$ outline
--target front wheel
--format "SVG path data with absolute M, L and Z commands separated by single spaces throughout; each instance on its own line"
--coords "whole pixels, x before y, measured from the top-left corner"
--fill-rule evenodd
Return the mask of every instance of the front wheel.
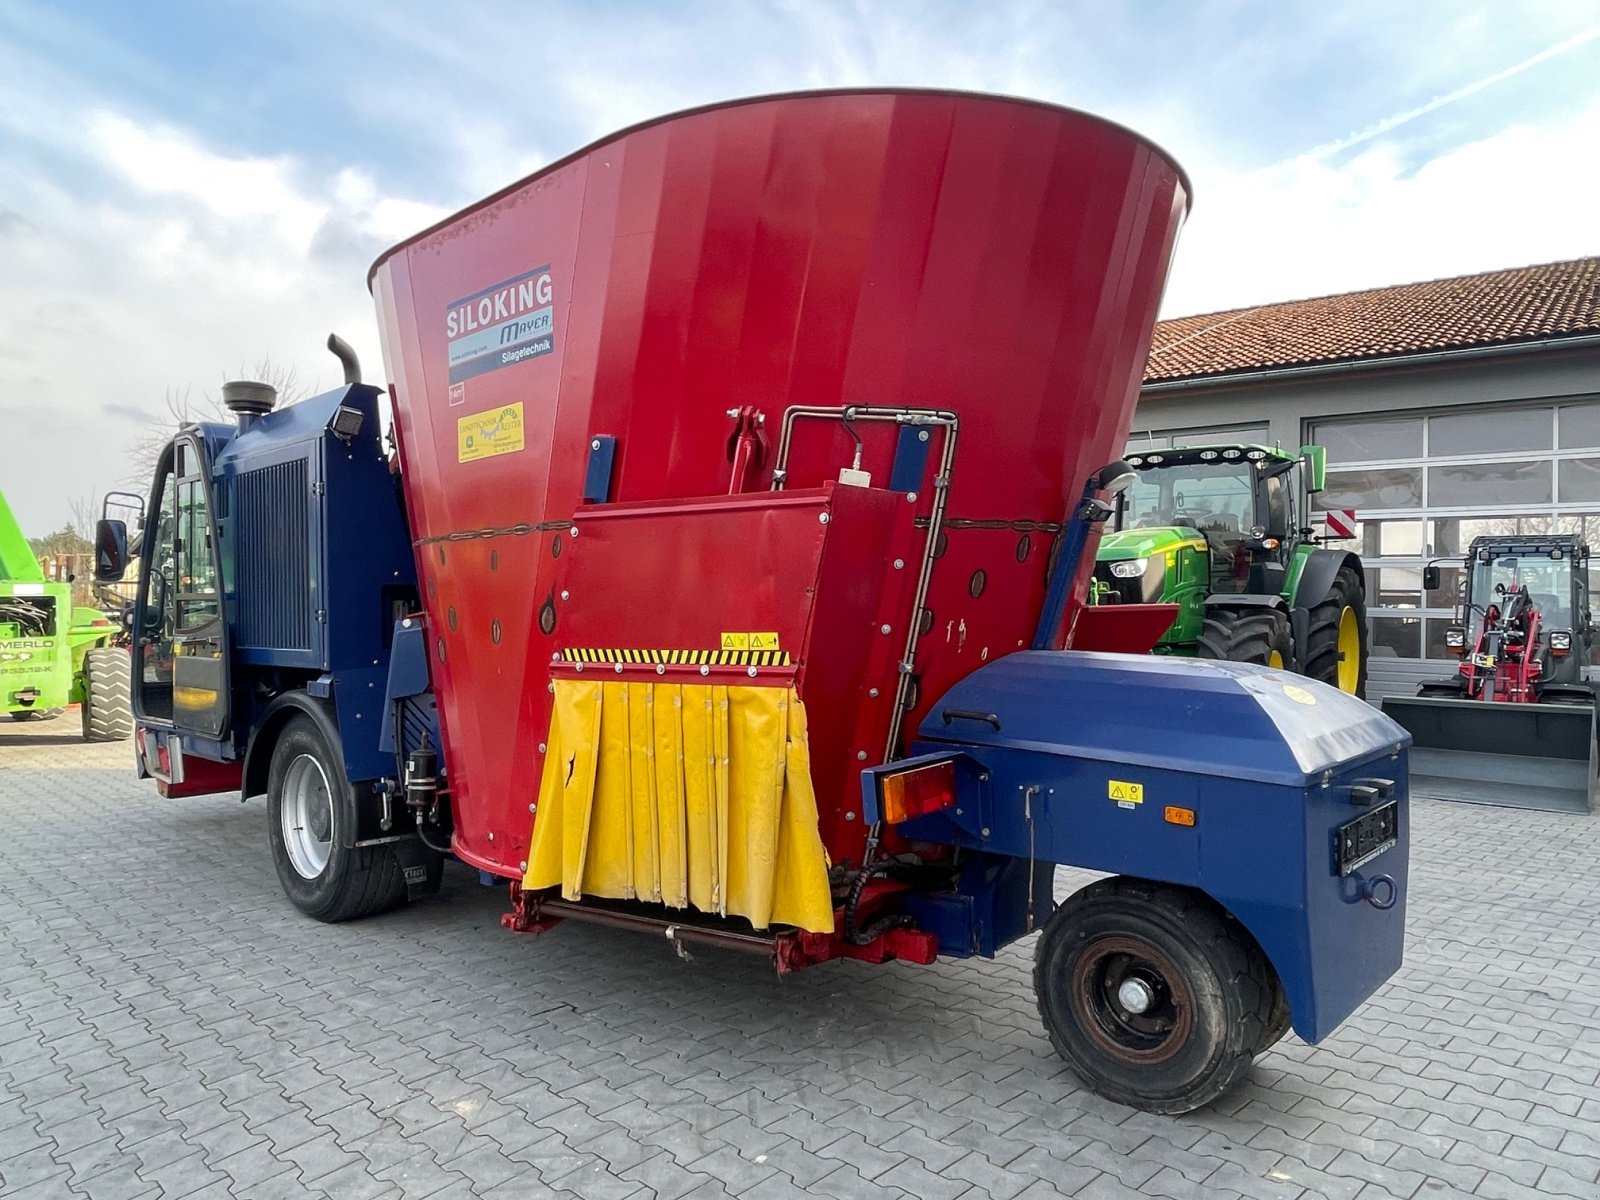
M 1269 1043 L 1269 1024 L 1276 1015 L 1272 971 L 1245 931 L 1204 896 L 1185 889 L 1115 877 L 1089 885 L 1059 907 L 1044 928 L 1036 948 L 1035 985 L 1039 1010 L 1054 1048 L 1092 1089 L 1111 1100 L 1156 1113 L 1181 1115 L 1221 1097 L 1243 1074 L 1257 1050 Z
M 354 795 L 338 758 L 311 717 L 299 716 L 290 719 L 274 748 L 268 774 L 267 801 L 269 843 L 277 873 L 286 895 L 300 911 L 318 920 L 331 923 L 355 919 L 391 909 L 405 900 L 407 892 L 403 870 L 388 846 L 353 847 L 357 815 Z
M 1287 616 L 1278 609 L 1257 607 L 1237 609 L 1217 607 L 1206 611 L 1197 649 L 1198 657 L 1219 660 L 1251 663 L 1276 669 L 1292 669 L 1293 661 L 1292 637 Z
M 1352 566 L 1340 567 L 1326 597 L 1308 611 L 1304 674 L 1360 698 L 1364 698 L 1367 674 L 1368 638 L 1365 596 L 1361 577 Z
M 83 696 L 80 708 L 83 739 L 93 743 L 126 740 L 132 736 L 134 725 L 131 702 L 131 654 L 125 649 L 101 645 L 87 650 L 83 665 Z

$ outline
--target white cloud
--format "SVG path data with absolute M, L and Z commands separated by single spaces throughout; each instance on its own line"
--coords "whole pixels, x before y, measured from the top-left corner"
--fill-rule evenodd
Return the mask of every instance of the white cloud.
M 445 215 L 437 206 L 380 194 L 369 178 L 352 168 L 329 179 L 312 179 L 293 159 L 223 155 L 177 128 L 92 108 L 36 131 L 31 143 L 56 155 L 76 151 L 64 166 L 30 175 L 10 203 L 22 217 L 0 224 L 0 331 L 0 419 L 9 427 L 0 481 L 26 530 L 36 534 L 63 522 L 69 499 L 97 493 L 126 480 L 125 452 L 140 426 L 130 412 L 162 418 L 168 391 L 214 391 L 224 376 L 269 357 L 312 385 L 337 382 L 337 366 L 321 347 L 330 328 L 352 341 L 373 376 L 381 371 L 373 310 L 364 285 L 365 266 L 382 248 Z M 51 175 L 81 181 L 72 188 Z
M 1378 142 L 1338 165 L 1314 153 L 1261 169 L 1238 172 L 1211 170 L 1198 175 L 1195 212 L 1182 236 L 1163 314 L 1177 316 L 1600 253 L 1600 230 L 1594 215 L 1600 180 L 1600 102 L 1558 121 L 1539 126 L 1515 125 L 1442 154 L 1412 170 L 1399 146 Z

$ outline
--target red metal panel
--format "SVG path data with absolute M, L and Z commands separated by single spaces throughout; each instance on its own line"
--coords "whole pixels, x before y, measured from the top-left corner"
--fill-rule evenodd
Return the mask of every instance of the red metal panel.
M 755 485 L 767 486 L 773 438 L 792 404 L 949 408 L 962 420 L 945 543 L 928 592 L 932 631 L 917 650 L 918 716 L 954 680 L 1030 638 L 1055 530 L 1091 472 L 1121 452 L 1174 239 L 1188 198 L 1173 162 L 1133 134 L 1083 114 L 1023 101 L 935 92 L 857 92 L 778 97 L 698 110 L 639 127 L 586 149 L 386 254 L 375 268 L 375 286 L 430 629 L 458 827 L 469 859 L 514 874 L 527 841 L 528 805 L 548 716 L 547 669 L 561 638 L 540 630 L 539 611 L 553 605 L 562 629 L 565 529 L 578 505 L 590 437 L 617 437 L 613 500 L 650 503 L 728 491 L 733 410 L 748 404 L 764 417 L 768 451 Z M 506 284 L 537 271 L 548 277 L 551 345 L 483 359 L 452 385 L 450 312 L 496 331 L 520 315 L 515 299 L 497 312 Z M 817 488 L 848 464 L 855 444 L 839 425 L 808 421 L 796 430 L 789 487 Z M 458 421 L 522 405 L 521 445 L 490 456 L 461 454 Z M 664 620 L 691 620 L 709 585 L 664 579 L 654 603 Z M 893 430 L 862 425 L 863 464 L 880 484 L 888 478 Z M 760 603 L 760 572 L 705 563 L 715 587 Z M 818 780 L 848 777 L 855 729 L 815 757 Z M 906 507 L 926 522 L 932 488 Z M 855 797 L 821 794 L 824 815 Z M 879 592 L 873 611 L 891 612 L 889 593 Z M 902 632 L 912 613 L 885 620 Z

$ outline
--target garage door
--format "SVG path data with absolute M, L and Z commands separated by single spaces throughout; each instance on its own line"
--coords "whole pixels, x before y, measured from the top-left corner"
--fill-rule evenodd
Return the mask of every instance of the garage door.
M 1309 440 L 1329 448 L 1328 485 L 1316 502 L 1323 509 L 1355 508 L 1360 521 L 1354 538 L 1333 544 L 1359 550 L 1367 565 L 1371 649 L 1368 698 L 1377 701 L 1387 694 L 1413 694 L 1418 679 L 1448 676 L 1456 665 L 1443 651 L 1444 630 L 1452 621 L 1462 575 L 1459 563 L 1442 563 L 1441 588 L 1423 593 L 1420 568 L 1431 558 L 1459 558 L 1475 536 L 1486 534 L 1571 532 L 1585 536 L 1592 547 L 1600 548 L 1600 396 L 1556 404 L 1524 405 L 1312 423 Z

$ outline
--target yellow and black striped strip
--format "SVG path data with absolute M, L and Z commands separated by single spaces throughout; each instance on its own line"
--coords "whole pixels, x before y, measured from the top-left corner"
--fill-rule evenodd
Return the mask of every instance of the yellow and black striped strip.
M 662 649 L 622 648 L 586 648 L 568 648 L 562 652 L 562 661 L 589 663 L 656 665 L 763 666 L 784 667 L 792 665 L 790 653 L 778 650 Z

